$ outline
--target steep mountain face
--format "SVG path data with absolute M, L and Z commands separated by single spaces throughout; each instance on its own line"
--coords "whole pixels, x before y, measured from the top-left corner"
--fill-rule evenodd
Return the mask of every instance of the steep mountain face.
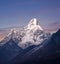
M 6 41 L 6 45 L 5 43 L 1 48 L 0 46 L 0 62 L 1 64 L 5 64 L 7 61 L 11 60 L 18 55 L 18 53 L 23 51 L 22 48 L 18 47 L 19 46 L 15 43 L 17 42 L 14 42 L 11 38 L 7 43 Z
M 21 48 L 26 48 L 32 45 L 37 45 L 41 44 L 43 40 L 49 37 L 51 35 L 49 33 L 45 33 L 44 31 L 39 24 L 36 18 L 33 19 L 29 22 L 27 26 L 20 30 L 21 29 L 17 29 L 15 28 L 11 29 L 10 33 L 8 34 L 4 40 L 4 44 L 5 43 L 11 39 L 13 39 L 16 43 L 17 41 L 18 46 L 23 47 Z M 2 42 L 2 44 L 3 44 L 3 43 Z
M 43 30 L 39 24 L 37 19 L 35 18 L 31 20 L 27 26 L 27 29 L 31 30 L 35 28 L 35 29 L 39 29 L 43 31 Z
M 37 19 L 33 18 L 35 19 L 32 19 L 26 27 L 24 27 L 24 31 L 25 33 L 24 37 L 23 37 L 21 42 L 18 44 L 19 46 L 24 48 L 28 46 L 30 45 L 28 44 L 33 45 L 38 45 L 41 41 L 42 43 L 42 40 L 44 39 L 40 38 L 43 34 L 43 30 L 40 26 L 39 24 L 38 26 L 38 22 Z M 40 40 L 39 41 L 39 39 L 40 39 Z

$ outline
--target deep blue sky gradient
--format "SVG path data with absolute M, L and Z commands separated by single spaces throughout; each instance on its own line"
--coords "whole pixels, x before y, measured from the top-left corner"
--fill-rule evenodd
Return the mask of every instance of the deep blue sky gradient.
M 5 28 L 14 26 L 18 26 L 25 25 L 23 26 L 27 25 L 28 22 L 33 18 L 37 18 L 40 24 L 43 28 L 48 29 L 53 28 L 54 29 L 58 27 L 59 29 L 60 27 L 60 23 L 59 25 L 60 21 L 60 0 L 0 0 L 0 28 Z

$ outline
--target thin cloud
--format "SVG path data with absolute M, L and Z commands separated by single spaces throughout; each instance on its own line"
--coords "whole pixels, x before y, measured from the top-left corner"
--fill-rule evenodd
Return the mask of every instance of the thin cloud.
M 44 29 L 48 32 L 54 32 L 58 30 L 59 28 L 60 30 L 60 23 L 56 21 L 56 22 L 51 23 L 47 26 L 50 28 Z
M 54 22 L 49 25 L 51 27 L 60 27 L 60 23 L 58 22 Z

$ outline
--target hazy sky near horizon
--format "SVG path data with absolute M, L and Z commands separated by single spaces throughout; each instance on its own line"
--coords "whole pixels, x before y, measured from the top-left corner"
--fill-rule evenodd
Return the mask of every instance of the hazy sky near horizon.
M 15 26 L 19 26 L 23 25 L 23 26 L 27 25 L 29 21 L 33 18 L 37 18 L 41 26 L 45 29 L 55 30 L 60 28 L 60 0 L 0 0 L 0 28 L 5 28 Z

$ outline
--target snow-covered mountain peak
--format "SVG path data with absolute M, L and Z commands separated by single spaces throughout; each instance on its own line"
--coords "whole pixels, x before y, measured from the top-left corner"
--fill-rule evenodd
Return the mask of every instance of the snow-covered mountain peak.
M 41 30 L 43 30 L 39 24 L 37 19 L 35 18 L 34 18 L 29 22 L 28 27 L 28 29 L 39 28 Z
M 21 29 L 22 28 L 12 28 L 7 36 L 4 41 L 5 42 L 9 41 L 11 39 L 15 41 L 16 43 L 17 41 L 18 46 L 22 47 L 20 48 L 25 48 L 32 45 L 37 45 L 41 44 L 43 40 L 47 38 L 49 35 L 46 34 L 41 27 L 38 22 L 36 18 L 33 18 L 28 24 L 27 26 Z
M 29 24 L 34 25 L 38 25 L 38 22 L 36 18 L 35 18 L 31 19 L 31 21 L 29 23 Z
M 18 33 L 17 32 L 16 28 L 13 28 L 13 30 L 12 28 L 7 36 L 11 35 L 13 33 L 14 34 Z

